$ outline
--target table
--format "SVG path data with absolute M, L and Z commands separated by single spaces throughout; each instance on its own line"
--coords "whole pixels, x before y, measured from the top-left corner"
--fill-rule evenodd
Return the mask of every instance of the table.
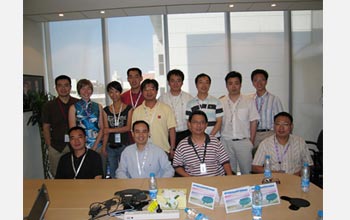
M 90 204 L 99 201 L 104 201 L 113 197 L 114 193 L 121 190 L 134 188 L 144 190 L 148 190 L 148 179 L 111 179 L 89 180 L 33 180 L 25 179 L 23 186 L 23 212 L 24 216 L 28 215 L 37 194 L 37 190 L 40 188 L 42 183 L 46 183 L 51 202 L 48 210 L 46 214 L 46 220 L 70 220 L 89 219 L 88 213 Z M 279 178 L 281 182 L 278 186 L 279 195 L 306 199 L 310 202 L 310 206 L 305 208 L 301 208 L 297 211 L 293 211 L 288 208 L 289 202 L 282 200 L 280 204 L 266 207 L 263 207 L 263 219 L 276 220 L 315 219 L 317 215 L 317 211 L 323 208 L 323 190 L 317 186 L 311 183 L 310 190 L 308 193 L 301 192 L 300 177 L 294 175 L 279 173 L 273 173 L 274 178 Z M 263 174 L 250 174 L 252 175 L 230 176 L 206 177 L 189 177 L 157 178 L 158 188 L 187 188 L 187 200 L 192 182 L 198 183 L 218 188 L 219 196 L 223 190 L 238 188 L 243 186 L 260 184 L 263 177 Z M 220 220 L 227 219 L 251 220 L 251 209 L 234 213 L 226 214 L 224 205 L 217 204 L 214 210 L 205 209 L 188 203 L 187 206 L 194 208 L 211 217 Z M 180 209 L 180 219 L 185 219 L 185 213 Z M 114 217 L 108 217 L 102 219 L 117 219 Z

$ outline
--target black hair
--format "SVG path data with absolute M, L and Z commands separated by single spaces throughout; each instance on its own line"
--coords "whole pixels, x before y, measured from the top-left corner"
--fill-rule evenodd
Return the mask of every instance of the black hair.
M 199 79 L 199 78 L 203 77 L 207 77 L 209 80 L 209 84 L 211 84 L 211 80 L 210 76 L 204 73 L 200 73 L 200 74 L 196 76 L 195 80 L 195 84 L 197 84 L 197 83 Z
M 158 91 L 159 86 L 158 82 L 154 79 L 145 79 L 141 84 L 141 90 L 142 92 L 145 88 L 147 84 L 153 84 L 155 89 Z
M 251 76 L 251 81 L 253 81 L 254 76 L 258 74 L 263 74 L 266 80 L 268 80 L 268 74 L 266 70 L 262 69 L 254 69 L 256 70 L 252 71 Z
M 65 75 L 61 75 L 55 78 L 55 85 L 57 86 L 58 81 L 61 80 L 68 80 L 70 85 L 71 85 L 71 78 L 69 76 Z
M 191 122 L 194 115 L 200 115 L 204 116 L 206 124 L 207 122 L 208 124 L 208 119 L 206 113 L 200 110 L 196 110 L 192 112 L 189 117 L 189 122 Z
M 237 77 L 239 80 L 241 84 L 242 82 L 242 77 L 241 73 L 240 73 L 236 71 L 232 71 L 228 73 L 225 78 L 225 82 L 228 83 L 226 82 L 230 79 L 228 78 L 233 78 Z
M 129 72 L 132 71 L 137 71 L 140 76 L 142 76 L 142 72 L 140 68 L 134 67 L 130 68 L 127 70 L 127 76 L 129 76 Z
M 134 122 L 132 126 L 132 131 L 134 131 L 134 129 L 137 124 L 141 124 L 142 123 L 146 125 L 148 132 L 150 130 L 149 125 L 146 121 L 142 120 L 138 120 Z
M 169 71 L 167 75 L 167 81 L 169 81 L 171 76 L 173 75 L 178 76 L 183 80 L 181 81 L 184 81 L 184 77 L 185 77 L 183 72 L 181 70 L 177 69 L 173 69 Z
M 291 123 L 293 123 L 293 119 L 292 115 L 286 112 L 280 112 L 274 116 L 274 122 L 275 122 L 277 118 L 281 116 L 288 117 Z
M 84 136 L 86 136 L 85 129 L 79 126 L 75 126 L 75 127 L 70 128 L 68 132 L 69 136 L 70 135 L 72 131 L 79 130 L 81 130 L 83 132 Z
M 121 84 L 117 81 L 113 81 L 109 83 L 108 84 L 106 88 L 107 92 L 109 92 L 109 90 L 113 88 L 120 92 L 121 94 L 123 90 Z

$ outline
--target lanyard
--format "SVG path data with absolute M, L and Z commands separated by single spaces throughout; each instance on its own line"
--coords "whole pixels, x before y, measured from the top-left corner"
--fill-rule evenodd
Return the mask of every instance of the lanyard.
M 196 100 L 198 104 L 198 107 L 201 108 L 199 109 L 203 111 L 202 108 L 203 105 L 203 109 L 205 105 L 205 109 L 207 109 L 208 105 L 209 104 L 203 104 L 203 103 L 201 100 L 202 104 L 199 102 L 199 98 L 196 99 Z
M 58 99 L 60 98 L 57 98 L 58 106 L 59 104 L 60 111 L 66 122 L 68 118 L 66 113 L 65 112 L 63 108 L 63 106 L 60 100 Z
M 135 109 L 137 106 L 139 100 L 141 96 L 141 92 L 140 90 L 137 98 L 135 104 L 134 103 L 132 93 L 130 89 L 130 93 L 128 94 L 130 94 L 130 98 L 133 109 Z
M 201 159 L 195 147 L 193 142 L 192 141 L 191 139 L 191 145 L 193 148 L 198 158 L 201 163 L 204 163 L 206 154 L 207 147 L 207 143 L 205 140 L 204 153 L 203 158 L 201 162 Z M 190 136 L 189 138 L 191 138 Z
M 73 154 L 72 152 L 71 157 L 71 161 L 74 173 L 75 173 L 75 175 L 73 179 L 77 179 L 76 178 L 80 170 L 86 156 L 88 151 L 88 149 L 86 149 L 86 151 L 79 165 L 77 171 L 75 168 Z
M 149 116 L 148 111 L 146 106 L 143 107 L 145 112 L 146 117 L 149 124 L 151 126 L 152 123 L 154 119 L 154 117 L 157 111 L 159 102 L 157 102 L 154 108 L 154 112 L 152 113 L 151 120 L 149 120 Z
M 233 122 L 233 118 L 235 118 L 236 109 L 237 109 L 241 99 L 240 100 L 240 96 L 236 103 L 233 103 L 231 100 L 229 96 L 227 96 L 227 100 L 229 108 L 228 108 L 231 114 L 231 118 L 230 122 L 232 123 Z M 231 106 L 231 104 L 232 102 L 233 104 L 233 106 Z M 233 112 L 232 110 L 233 108 Z
M 290 144 L 289 142 L 287 146 L 286 146 L 284 151 L 282 155 L 280 155 L 276 140 L 276 136 L 274 139 L 274 143 L 275 151 L 277 155 L 278 159 L 278 162 L 281 166 L 281 163 L 287 152 L 289 148 Z
M 141 176 L 142 172 L 142 171 L 144 168 L 147 157 L 148 151 L 147 144 L 145 147 L 145 153 L 143 157 L 142 164 L 140 167 L 140 163 L 138 154 L 138 150 L 136 149 L 136 155 L 138 170 L 139 176 Z M 137 148 L 137 146 L 135 147 Z
M 118 118 L 116 118 L 115 109 L 113 104 L 112 104 L 114 119 L 114 127 L 118 127 L 119 125 L 120 117 L 123 104 L 121 104 L 118 115 Z

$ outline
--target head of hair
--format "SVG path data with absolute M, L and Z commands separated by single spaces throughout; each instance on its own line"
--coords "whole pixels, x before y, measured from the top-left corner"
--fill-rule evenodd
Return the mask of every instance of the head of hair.
M 292 115 L 286 112 L 280 112 L 274 116 L 274 123 L 276 121 L 278 117 L 283 116 L 289 118 L 289 119 L 292 125 L 293 121 L 293 119 Z
M 266 70 L 262 69 L 254 69 L 256 70 L 252 71 L 251 76 L 251 81 L 253 81 L 254 76 L 258 74 L 263 74 L 266 80 L 268 80 L 268 74 Z
M 159 86 L 158 82 L 154 79 L 145 79 L 141 84 L 141 91 L 143 91 L 145 89 L 146 85 L 151 84 L 152 84 L 157 91 L 158 91 Z
M 90 80 L 86 79 L 82 79 L 78 81 L 77 86 L 77 91 L 80 96 L 80 89 L 85 86 L 89 86 L 91 89 L 93 93 L 93 85 Z
M 129 72 L 132 71 L 137 71 L 140 76 L 142 76 L 142 72 L 140 68 L 134 67 L 130 68 L 127 70 L 127 76 L 129 76 Z
M 109 83 L 108 84 L 106 88 L 107 92 L 113 88 L 121 93 L 122 93 L 123 90 L 121 84 L 117 81 L 113 81 Z
M 171 76 L 173 75 L 178 76 L 180 77 L 182 81 L 184 81 L 184 77 L 185 77 L 183 72 L 181 70 L 177 69 L 173 69 L 169 71 L 167 75 L 167 81 L 169 81 Z
M 197 84 L 197 83 L 199 79 L 199 78 L 206 77 L 209 79 L 209 84 L 211 84 L 211 80 L 210 76 L 204 73 L 201 73 L 197 75 L 195 79 L 195 84 Z
M 205 122 L 208 123 L 208 119 L 206 113 L 200 110 L 196 110 L 192 112 L 189 117 L 189 122 L 191 122 L 194 115 L 201 115 L 205 118 Z
M 148 132 L 149 130 L 149 125 L 146 121 L 142 120 L 138 120 L 134 122 L 132 126 L 132 131 L 134 131 L 136 125 L 139 124 L 145 124 L 147 128 Z
M 57 76 L 55 79 L 55 85 L 57 86 L 58 81 L 61 80 L 68 80 L 70 85 L 71 85 L 71 78 L 69 76 L 65 75 L 59 75 L 61 76 Z
M 235 78 L 236 76 L 239 80 L 241 84 L 242 82 L 242 77 L 241 73 L 240 73 L 236 71 L 232 71 L 228 73 L 227 74 L 225 78 L 225 82 L 227 83 L 227 81 L 231 78 Z
M 68 135 L 70 135 L 72 131 L 78 130 L 82 131 L 83 135 L 86 136 L 85 129 L 79 126 L 75 126 L 75 127 L 70 128 L 68 132 Z

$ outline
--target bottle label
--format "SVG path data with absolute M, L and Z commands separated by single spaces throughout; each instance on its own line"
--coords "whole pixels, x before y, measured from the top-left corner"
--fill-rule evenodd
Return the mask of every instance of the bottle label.
M 253 217 L 261 217 L 262 215 L 262 207 L 260 206 L 252 205 L 252 213 Z
M 153 190 L 149 190 L 149 195 L 151 200 L 152 199 L 153 200 L 157 198 L 157 194 L 158 190 L 156 189 L 151 189 Z
M 310 180 L 307 178 L 302 178 L 301 183 L 301 187 L 304 188 L 308 188 L 310 184 Z
M 272 173 L 271 170 L 265 170 L 264 173 L 264 177 L 267 178 L 271 178 L 272 177 Z

